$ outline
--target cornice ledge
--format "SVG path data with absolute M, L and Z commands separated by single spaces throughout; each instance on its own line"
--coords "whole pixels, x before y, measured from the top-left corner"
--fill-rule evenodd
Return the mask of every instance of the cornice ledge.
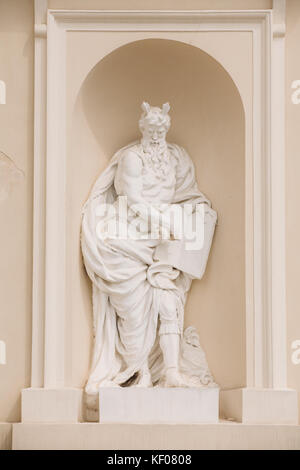
M 34 27 L 34 34 L 36 38 L 46 38 L 47 36 L 47 25 L 45 24 L 35 24 Z
M 90 21 L 90 22 L 102 20 L 106 22 L 110 20 L 123 22 L 140 21 L 149 21 L 153 20 L 156 22 L 168 21 L 183 22 L 194 22 L 198 20 L 204 21 L 211 21 L 215 19 L 226 21 L 237 20 L 263 20 L 271 14 L 271 10 L 61 10 L 49 9 L 48 13 L 54 17 L 56 21 L 62 21 L 66 22 L 75 20 L 80 21 Z
M 286 27 L 285 23 L 281 23 L 283 24 L 274 24 L 273 27 L 272 32 L 273 30 L 273 37 L 276 38 L 281 38 L 285 37 L 286 31 Z
M 273 0 L 272 20 L 273 24 L 272 28 L 273 38 L 284 38 L 286 33 L 286 0 Z

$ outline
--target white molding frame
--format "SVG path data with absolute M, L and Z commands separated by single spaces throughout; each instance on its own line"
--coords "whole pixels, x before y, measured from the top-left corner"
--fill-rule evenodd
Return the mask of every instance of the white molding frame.
M 45 345 L 42 336 L 43 314 L 42 297 L 35 297 L 33 305 L 33 363 L 34 385 L 49 388 L 59 388 L 65 386 L 65 237 L 65 166 L 66 148 L 65 69 L 65 44 L 68 31 L 195 31 L 251 31 L 253 36 L 253 161 L 246 163 L 248 171 L 252 169 L 252 174 L 247 176 L 246 187 L 251 185 L 252 200 L 247 202 L 246 213 L 246 273 L 247 387 L 286 388 L 285 238 L 284 233 L 285 208 L 284 171 L 284 29 L 282 21 L 274 26 L 271 10 L 229 11 L 99 11 L 49 10 L 47 21 L 47 134 L 43 132 L 46 118 L 45 102 L 35 108 L 35 134 L 41 141 L 35 145 L 35 240 L 34 251 L 35 263 L 33 292 L 37 293 L 45 281 Z M 43 194 L 44 176 L 43 151 L 47 141 L 47 162 L 45 170 L 47 184 L 45 248 L 41 245 L 44 234 L 43 205 L 39 198 Z M 44 59 L 36 53 L 36 99 L 39 95 L 39 86 L 44 87 L 41 93 L 45 93 L 45 76 L 38 71 Z M 45 41 L 46 29 L 41 20 L 42 26 L 36 27 L 36 41 Z M 37 259 L 45 257 L 46 261 L 45 275 Z M 39 362 L 38 355 L 44 359 L 44 368 Z
M 44 383 L 44 327 L 45 305 L 45 213 L 46 207 L 45 203 L 46 191 L 45 185 L 46 177 L 46 126 L 47 116 L 46 111 L 47 71 L 47 45 L 46 40 L 47 4 L 47 0 L 35 0 L 34 6 L 35 10 L 35 23 L 34 27 L 35 35 L 35 41 L 34 60 L 35 64 L 34 77 L 34 190 L 33 213 L 33 278 L 32 301 L 32 349 L 31 372 L 31 387 L 42 387 Z

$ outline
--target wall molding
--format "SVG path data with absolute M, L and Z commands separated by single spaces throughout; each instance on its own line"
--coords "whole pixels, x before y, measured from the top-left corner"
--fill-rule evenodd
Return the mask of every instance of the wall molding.
M 47 113 L 46 109 L 47 105 L 46 97 L 47 87 L 47 79 L 46 75 L 47 67 L 47 48 L 46 35 L 41 33 L 45 28 L 47 20 L 47 0 L 35 0 L 34 6 L 35 8 L 35 26 L 34 61 L 35 65 L 34 72 L 34 185 L 33 208 L 33 278 L 32 301 L 32 349 L 31 372 L 31 386 L 38 387 L 43 386 L 44 382 L 44 328 L 45 306 L 45 214 L 46 208 L 45 204 L 46 190 L 45 184 L 46 172 L 46 127 Z

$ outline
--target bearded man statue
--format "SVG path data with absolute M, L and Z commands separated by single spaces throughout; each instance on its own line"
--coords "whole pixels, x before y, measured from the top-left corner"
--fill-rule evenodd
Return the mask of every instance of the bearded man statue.
M 150 387 L 154 385 L 169 387 L 215 386 L 195 329 L 191 326 L 184 331 L 184 308 L 188 292 L 193 278 L 201 278 L 204 272 L 211 245 L 217 214 L 212 210 L 209 200 L 198 190 L 193 163 L 185 150 L 179 146 L 165 141 L 170 126 L 169 103 L 164 104 L 161 108 L 142 103 L 143 113 L 139 121 L 142 139 L 119 150 L 96 182 L 83 209 L 81 242 L 85 267 L 93 287 L 94 348 L 91 369 L 86 388 L 87 394 L 95 394 L 104 386 L 131 386 Z M 188 253 L 182 244 L 183 236 L 176 234 L 174 218 L 170 217 L 170 211 L 188 206 L 190 216 L 196 213 L 197 207 L 204 207 L 204 241 L 201 247 Z M 119 221 L 119 236 L 112 235 L 110 228 L 115 220 Z M 170 235 L 166 241 L 166 232 Z

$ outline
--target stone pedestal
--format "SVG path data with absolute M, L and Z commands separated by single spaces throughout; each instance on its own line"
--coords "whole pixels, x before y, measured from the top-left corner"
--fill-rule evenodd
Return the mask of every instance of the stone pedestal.
M 73 388 L 55 389 L 31 388 L 22 390 L 22 423 L 49 423 L 53 422 L 66 423 L 77 423 L 82 421 L 82 390 Z
M 298 418 L 297 392 L 295 390 L 283 389 L 267 389 L 241 388 L 231 390 L 221 391 L 220 396 L 220 400 L 221 416 L 228 419 L 232 419 L 243 423 L 256 424 L 298 424 Z
M 127 388 L 102 388 L 99 393 L 99 419 L 100 423 L 131 423 L 158 424 L 162 423 L 183 424 L 217 423 L 219 418 L 219 388 L 209 388 L 205 389 L 197 388 L 149 388 L 129 387 Z

